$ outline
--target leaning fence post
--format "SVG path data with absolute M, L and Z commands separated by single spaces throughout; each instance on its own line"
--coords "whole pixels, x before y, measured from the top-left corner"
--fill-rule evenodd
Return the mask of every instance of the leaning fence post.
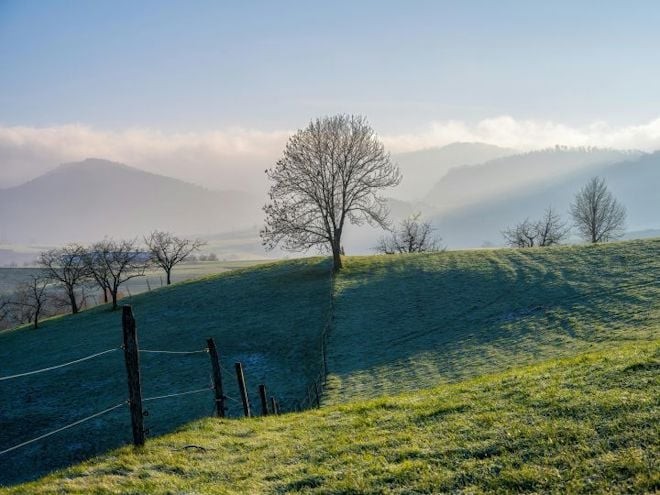
M 249 398 L 248 397 L 245 381 L 242 364 L 239 362 L 235 362 L 235 367 L 239 389 L 243 406 L 244 414 L 245 417 L 251 417 Z
M 128 380 L 129 396 L 129 402 L 132 426 L 133 442 L 135 446 L 142 446 L 145 442 L 145 435 L 142 404 L 142 397 L 140 375 L 139 352 L 135 320 L 133 316 L 131 305 L 124 305 L 122 309 L 123 347 Z
M 264 384 L 260 384 L 258 388 L 259 389 L 259 393 L 261 405 L 261 411 L 263 416 L 267 416 L 269 412 L 268 409 L 268 404 L 267 399 L 266 388 Z
M 212 373 L 216 407 L 216 413 L 218 417 L 225 417 L 225 405 L 221 371 L 217 349 L 213 338 L 209 338 L 207 341 L 208 349 L 212 366 Z
M 270 398 L 272 414 L 274 415 L 278 415 L 279 413 L 278 404 L 274 396 L 271 396 Z

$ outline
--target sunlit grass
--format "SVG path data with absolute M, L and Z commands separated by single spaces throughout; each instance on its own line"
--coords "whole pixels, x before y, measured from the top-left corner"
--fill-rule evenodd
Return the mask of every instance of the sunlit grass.
M 651 493 L 660 489 L 660 442 L 658 434 L 660 383 L 660 347 L 658 342 L 613 346 L 604 351 L 544 363 L 410 394 L 328 407 L 303 413 L 238 421 L 207 419 L 196 422 L 178 432 L 152 440 L 141 452 L 127 447 L 50 476 L 36 483 L 20 486 L 5 493 L 393 493 L 429 493 L 450 492 L 473 493 Z

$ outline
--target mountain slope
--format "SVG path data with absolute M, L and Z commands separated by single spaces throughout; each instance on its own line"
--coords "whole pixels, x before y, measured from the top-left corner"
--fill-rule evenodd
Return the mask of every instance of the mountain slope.
M 568 220 L 568 209 L 577 191 L 593 176 L 598 175 L 605 178 L 611 191 L 627 209 L 627 228 L 633 231 L 660 227 L 660 195 L 657 190 L 660 179 L 660 152 L 613 164 L 603 164 L 584 168 L 557 178 L 543 181 L 467 205 L 457 210 L 446 211 L 435 216 L 433 222 L 448 245 L 453 248 L 480 246 L 485 240 L 498 245 L 502 243 L 501 231 L 507 227 L 528 217 L 533 218 L 540 216 L 545 208 L 551 205 Z
M 542 150 L 501 158 L 476 165 L 453 168 L 439 181 L 434 186 L 425 198 L 426 202 L 444 212 L 463 207 L 478 202 L 483 202 L 513 192 L 518 192 L 538 183 L 556 179 L 590 167 L 617 163 L 627 160 L 633 160 L 642 155 L 638 152 L 591 148 L 571 148 L 557 147 L 553 149 Z
M 478 493 L 653 493 L 660 489 L 659 467 L 660 447 L 656 430 L 660 392 L 658 373 L 660 341 L 654 343 L 627 345 L 511 371 L 417 393 L 287 415 L 243 421 L 207 419 L 193 423 L 177 433 L 152 440 L 139 452 L 128 446 L 36 482 L 6 490 L 5 494 L 32 493 L 203 493 L 207 494 L 252 493 Z
M 404 178 L 401 183 L 396 189 L 387 192 L 397 199 L 413 201 L 422 199 L 428 191 L 430 185 L 441 179 L 452 167 L 482 163 L 502 157 L 515 154 L 516 150 L 480 143 L 459 143 L 450 144 L 439 148 L 433 148 L 393 155 L 393 160 L 398 164 Z
M 241 192 L 227 191 L 217 192 L 170 178 L 153 174 L 106 160 L 90 159 L 85 161 L 62 165 L 56 169 L 20 186 L 0 191 L 0 238 L 17 243 L 56 243 L 97 240 L 105 236 L 126 237 L 140 236 L 154 229 L 169 230 L 184 234 L 222 232 L 253 225 L 261 219 L 257 199 Z

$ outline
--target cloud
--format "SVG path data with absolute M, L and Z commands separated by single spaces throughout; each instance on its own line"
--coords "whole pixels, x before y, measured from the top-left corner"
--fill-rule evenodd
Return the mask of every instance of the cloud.
M 390 149 L 397 152 L 410 151 L 449 144 L 453 142 L 479 142 L 523 150 L 529 150 L 550 147 L 557 145 L 577 146 L 591 146 L 652 151 L 660 148 L 660 117 L 646 124 L 631 126 L 613 127 L 604 122 L 596 122 L 583 127 L 574 127 L 550 121 L 526 120 L 518 120 L 510 116 L 501 116 L 482 120 L 472 125 L 459 121 L 434 122 L 418 132 L 395 135 L 383 135 L 383 140 Z
M 263 170 L 277 159 L 291 131 L 264 131 L 240 128 L 201 132 L 175 133 L 149 129 L 129 129 L 118 131 L 104 131 L 84 125 L 72 124 L 49 127 L 0 126 L 0 187 L 14 185 L 37 176 L 64 162 L 75 161 L 90 157 L 111 159 L 150 171 L 183 179 L 213 188 L 238 189 L 262 192 L 265 186 Z M 433 122 L 418 131 L 400 134 L 381 134 L 387 148 L 393 152 L 410 151 L 458 142 L 481 142 L 524 150 L 549 147 L 559 144 L 570 146 L 592 146 L 631 149 L 653 150 L 660 149 L 660 118 L 641 125 L 615 127 L 603 122 L 596 122 L 580 128 L 550 121 L 530 120 L 518 120 L 510 116 L 498 116 L 470 124 L 462 121 Z

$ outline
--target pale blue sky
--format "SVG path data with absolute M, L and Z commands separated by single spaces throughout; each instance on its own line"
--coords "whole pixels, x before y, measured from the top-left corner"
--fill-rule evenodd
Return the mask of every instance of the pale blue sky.
M 505 114 L 518 119 L 548 120 L 578 126 L 602 119 L 615 126 L 647 122 L 660 116 L 660 1 L 519 1 L 450 2 L 430 1 L 275 2 L 55 1 L 0 0 L 0 125 L 40 126 L 79 123 L 110 130 L 142 126 L 171 131 L 198 131 L 238 126 L 265 130 L 298 128 L 314 115 L 339 112 L 365 113 L 383 132 L 406 132 L 435 120 L 460 119 L 468 122 Z

